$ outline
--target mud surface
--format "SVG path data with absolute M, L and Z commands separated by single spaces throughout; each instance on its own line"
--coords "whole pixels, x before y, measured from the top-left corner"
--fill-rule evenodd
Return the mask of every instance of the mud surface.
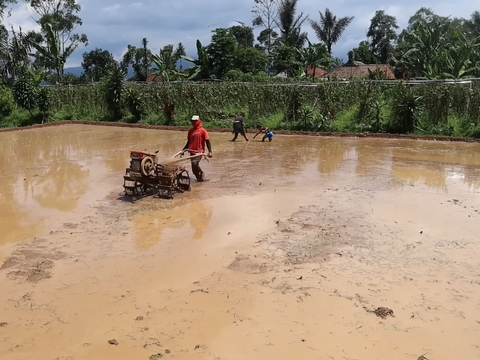
M 369 138 L 400 139 L 435 141 L 464 142 L 480 143 L 480 139 L 472 138 L 444 136 L 426 135 L 419 136 L 415 135 L 390 134 L 382 133 L 347 133 L 325 132 L 302 131 L 280 130 L 275 130 L 275 134 L 282 135 L 322 136 L 323 137 Z M 116 122 L 99 122 L 72 120 L 63 120 L 54 122 L 18 128 L 0 128 L 0 132 L 9 132 L 47 127 L 63 125 L 69 124 L 99 126 L 115 127 L 145 129 L 176 131 L 188 131 L 189 127 L 181 126 L 166 126 L 139 124 L 135 124 Z M 209 128 L 209 132 L 226 133 L 231 133 L 231 129 L 227 128 Z M 250 129 L 250 133 L 255 133 L 255 129 Z
M 480 146 L 476 144 L 427 142 L 402 140 L 276 137 L 272 143 L 229 141 L 231 134 L 211 134 L 214 158 L 200 163 L 210 181 L 193 185 L 193 190 L 170 201 L 150 198 L 129 202 L 119 199 L 130 149 L 157 151 L 163 159 L 183 148 L 186 133 L 94 126 L 71 125 L 0 134 L 1 151 L 0 226 L 0 359 L 161 359 L 291 359 L 295 357 L 327 359 L 479 359 L 480 287 L 478 227 L 479 218 Z

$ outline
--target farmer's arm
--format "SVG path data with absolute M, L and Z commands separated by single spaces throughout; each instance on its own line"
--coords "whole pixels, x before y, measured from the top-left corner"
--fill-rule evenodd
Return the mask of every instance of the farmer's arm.
M 210 155 L 211 155 L 212 152 L 211 143 L 209 139 L 209 135 L 207 131 L 205 129 L 204 133 L 204 137 L 206 145 Z
M 242 120 L 242 126 L 245 133 L 247 133 L 247 131 L 243 118 Z
M 189 140 L 187 138 L 187 141 L 183 149 L 184 150 L 186 150 L 188 148 L 189 144 Z

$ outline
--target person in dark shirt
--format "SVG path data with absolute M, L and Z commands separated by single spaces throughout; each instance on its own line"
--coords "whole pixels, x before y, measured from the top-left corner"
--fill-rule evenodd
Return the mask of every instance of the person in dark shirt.
M 246 129 L 244 123 L 244 118 L 245 114 L 242 112 L 239 116 L 234 119 L 233 125 L 233 129 L 232 133 L 234 133 L 234 138 L 230 141 L 234 142 L 237 138 L 239 134 L 240 134 L 244 137 L 246 141 L 249 141 L 247 137 L 246 136 Z

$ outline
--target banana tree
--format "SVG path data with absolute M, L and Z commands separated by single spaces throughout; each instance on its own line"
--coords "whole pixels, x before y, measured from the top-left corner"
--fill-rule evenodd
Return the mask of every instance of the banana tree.
M 309 67 L 313 68 L 312 75 L 313 79 L 317 68 L 329 69 L 333 66 L 334 60 L 328 52 L 327 47 L 323 44 L 312 44 L 307 38 L 308 47 L 300 49 L 295 49 L 297 54 L 298 60 L 304 68 L 305 74 Z
M 160 51 L 159 55 L 152 55 L 152 61 L 155 66 L 150 68 L 150 73 L 157 75 L 162 76 L 163 80 L 169 83 L 172 77 L 178 77 L 179 73 L 176 68 L 176 64 L 180 56 L 174 50 L 173 45 L 167 45 Z
M 459 79 L 469 75 L 474 71 L 475 64 L 472 64 L 471 59 L 473 53 L 476 53 L 479 46 L 478 39 L 469 40 L 463 32 L 459 31 L 456 33 L 457 39 L 445 52 L 445 64 L 446 70 L 444 74 L 445 78 Z
M 7 82 L 12 83 L 14 82 L 19 72 L 23 68 L 28 66 L 30 62 L 29 57 L 29 44 L 27 40 L 33 37 L 31 33 L 24 34 L 20 27 L 18 34 L 12 26 L 10 34 L 5 27 L 1 26 L 0 29 L 0 71 Z
M 436 19 L 428 23 L 425 21 L 420 21 L 415 31 L 407 31 L 405 35 L 405 39 L 411 48 L 403 54 L 401 61 L 407 64 L 407 67 L 414 69 L 423 76 L 427 78 L 437 74 L 435 68 L 440 67 L 441 57 L 448 43 L 449 38 L 451 34 L 449 30 L 449 24 L 441 20 Z
M 77 42 L 73 42 L 62 51 L 62 48 L 60 40 L 53 30 L 50 23 L 44 24 L 45 40 L 45 45 L 34 41 L 29 41 L 30 45 L 37 51 L 37 54 L 29 54 L 33 56 L 39 55 L 49 68 L 56 71 L 57 79 L 58 83 L 62 81 L 64 76 L 64 69 L 66 61 L 77 48 L 80 44 Z
M 201 43 L 198 39 L 196 43 L 197 51 L 197 55 L 198 59 L 194 59 L 185 55 L 181 55 L 181 58 L 193 64 L 193 65 L 189 70 L 187 77 L 188 80 L 193 80 L 198 78 L 203 79 L 207 79 L 211 77 L 211 62 L 205 47 Z

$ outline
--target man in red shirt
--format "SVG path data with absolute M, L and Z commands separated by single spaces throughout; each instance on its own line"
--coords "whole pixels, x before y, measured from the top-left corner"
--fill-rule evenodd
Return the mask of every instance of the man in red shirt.
M 208 133 L 206 129 L 202 125 L 201 121 L 199 116 L 194 115 L 191 119 L 192 127 L 189 131 L 187 137 L 187 142 L 183 149 L 184 150 L 189 149 L 191 155 L 195 155 L 199 153 L 205 153 L 205 143 L 208 149 L 208 157 L 212 157 L 211 143 L 210 142 Z M 201 157 L 191 158 L 192 173 L 193 172 L 198 182 L 204 181 L 203 172 L 199 165 Z

